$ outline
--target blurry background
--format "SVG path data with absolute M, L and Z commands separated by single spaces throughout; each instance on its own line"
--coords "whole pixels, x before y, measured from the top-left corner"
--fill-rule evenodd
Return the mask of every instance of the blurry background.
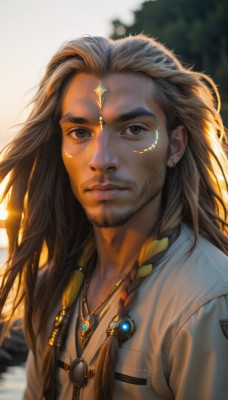
M 183 62 L 197 70 L 207 73 L 215 80 L 222 98 L 222 114 L 226 127 L 228 123 L 228 0 L 151 0 L 147 1 L 135 0 L 116 0 L 112 1 L 102 0 L 0 0 L 0 52 L 1 56 L 0 71 L 0 149 L 6 145 L 19 129 L 16 125 L 25 120 L 29 110 L 26 106 L 34 95 L 36 87 L 44 72 L 45 67 L 49 60 L 63 42 L 84 34 L 107 36 L 117 38 L 130 34 L 145 33 L 156 38 L 175 52 Z M 25 382 L 24 371 L 24 366 L 14 366 L 10 363 L 3 368 L 5 372 L 0 375 L 0 399 L 9 400 L 21 399 Z M 7 215 L 4 205 L 0 205 L 0 266 L 4 262 L 7 252 L 7 242 L 4 227 L 4 220 Z M 0 191 L 4 185 L 0 185 Z
M 143 32 L 156 38 L 175 52 L 181 61 L 199 71 L 204 72 L 212 77 L 217 85 L 221 95 L 222 101 L 222 113 L 225 124 L 228 126 L 228 22 L 228 0 L 155 0 L 153 1 L 144 1 L 134 12 L 134 18 L 133 23 L 127 24 L 120 18 L 113 20 L 112 23 L 113 29 L 112 38 L 118 38 L 124 35 L 133 34 Z

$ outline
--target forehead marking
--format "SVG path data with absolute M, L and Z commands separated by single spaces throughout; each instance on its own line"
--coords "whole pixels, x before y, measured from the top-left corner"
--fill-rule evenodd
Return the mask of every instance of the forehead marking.
M 101 82 L 100 82 L 97 88 L 94 90 L 98 97 L 97 102 L 100 109 L 101 109 L 104 102 L 104 94 L 109 91 L 103 86 Z

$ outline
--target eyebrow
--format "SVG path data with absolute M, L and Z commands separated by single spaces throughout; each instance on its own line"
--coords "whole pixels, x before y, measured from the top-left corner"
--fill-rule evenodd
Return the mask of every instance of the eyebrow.
M 138 117 L 149 117 L 155 119 L 156 119 L 156 115 L 152 112 L 143 107 L 138 107 L 128 112 L 121 114 L 113 119 L 113 122 L 118 123 L 123 122 L 134 119 Z M 92 123 L 88 119 L 80 117 L 75 116 L 71 113 L 65 113 L 60 120 L 60 124 L 62 122 L 68 122 L 78 124 L 88 124 Z
M 155 119 L 156 119 L 156 115 L 152 112 L 143 107 L 138 107 L 128 112 L 122 114 L 113 119 L 115 120 L 114 121 L 118 123 L 119 122 L 123 122 L 139 117 L 151 117 Z
M 89 120 L 85 118 L 79 117 L 77 117 L 70 113 L 67 113 L 63 115 L 59 122 L 61 123 L 62 122 L 67 122 L 79 124 L 88 124 L 89 122 Z

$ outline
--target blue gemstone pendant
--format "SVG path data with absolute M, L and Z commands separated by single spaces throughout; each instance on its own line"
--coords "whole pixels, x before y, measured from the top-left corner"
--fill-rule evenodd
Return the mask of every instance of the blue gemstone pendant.
M 92 314 L 85 316 L 80 325 L 81 339 L 81 347 L 84 349 L 86 346 L 88 342 L 91 337 L 97 326 L 97 318 L 94 314 L 90 315 Z
M 135 332 L 136 328 L 136 325 L 133 319 L 129 316 L 120 317 L 119 315 L 116 315 L 112 320 L 109 325 L 107 331 L 107 336 L 114 336 L 118 339 L 120 343 L 125 341 L 131 338 Z
M 129 333 L 131 330 L 131 324 L 129 323 L 130 322 L 125 320 L 120 323 L 120 327 L 119 328 L 122 333 Z

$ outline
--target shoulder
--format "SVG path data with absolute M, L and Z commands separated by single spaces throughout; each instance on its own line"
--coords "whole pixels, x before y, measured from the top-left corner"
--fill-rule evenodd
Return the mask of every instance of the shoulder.
M 192 253 L 193 257 L 201 255 L 206 262 L 206 259 L 208 263 L 214 265 L 218 264 L 218 260 L 223 266 L 225 264 L 227 268 L 228 257 L 218 248 L 212 243 L 200 235 L 199 236 L 199 237 L 196 245 Z M 180 243 L 181 243 L 185 242 L 186 246 L 187 247 L 191 246 L 194 240 L 194 237 L 193 230 L 189 228 L 185 225 L 183 224 L 181 228 Z
M 209 303 L 214 300 L 219 303 L 228 295 L 228 258 L 218 249 L 204 238 L 200 237 L 196 246 L 192 252 L 189 252 L 194 241 L 193 232 L 183 225 L 180 235 L 174 244 L 170 248 L 160 263 L 143 283 L 139 291 L 139 295 L 138 300 L 140 304 L 140 312 L 144 309 L 148 309 L 148 317 L 157 322 L 159 326 L 159 332 L 165 332 L 171 329 L 170 339 L 175 336 L 180 329 L 184 326 L 191 316 Z M 155 328 L 155 321 L 152 326 Z
M 165 298 L 182 298 L 183 302 L 189 299 L 191 304 L 198 302 L 205 302 L 218 296 L 228 294 L 228 257 L 220 250 L 207 240 L 200 236 L 196 245 L 192 251 L 191 250 L 194 240 L 193 231 L 183 224 L 180 235 L 164 256 L 159 264 L 155 268 L 151 275 L 143 285 L 147 288 L 149 293 L 152 284 L 155 293 L 157 289 L 160 294 L 164 294 Z
M 228 257 L 219 249 L 210 242 L 201 236 L 199 236 L 197 243 L 192 252 L 190 252 L 194 239 L 193 231 L 184 225 L 181 227 L 181 234 L 168 253 L 167 259 L 163 261 L 167 264 L 167 274 L 169 271 L 169 267 L 176 272 L 176 277 L 180 277 L 180 281 L 188 286 L 191 286 L 191 290 L 210 293 L 214 295 L 222 293 L 224 294 L 228 293 Z M 178 285 L 178 278 L 176 283 Z

